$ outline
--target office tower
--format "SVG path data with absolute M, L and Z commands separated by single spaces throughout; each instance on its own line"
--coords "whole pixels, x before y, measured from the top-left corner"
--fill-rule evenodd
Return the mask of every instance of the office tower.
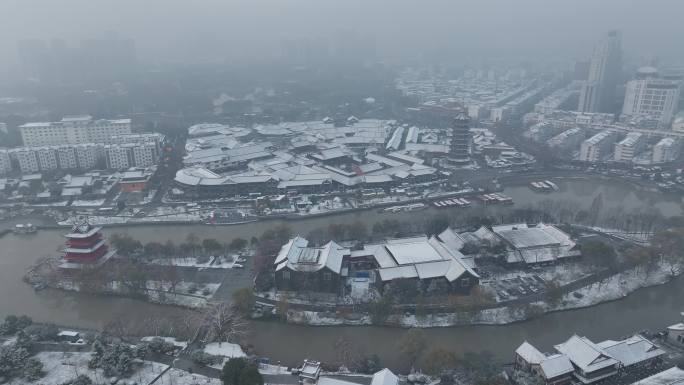
M 680 86 L 679 82 L 660 78 L 656 69 L 652 67 L 641 67 L 637 73 L 636 79 L 632 80 L 627 83 L 625 96 L 622 112 L 625 115 L 648 115 L 653 117 L 664 125 L 669 125 L 677 111 L 680 93 Z
M 580 100 L 578 110 L 582 112 L 613 112 L 613 108 L 615 103 L 615 93 L 620 78 L 622 66 L 621 41 L 621 34 L 617 31 L 610 31 L 606 37 L 595 47 L 590 64 L 588 80 L 583 84 L 580 96 Z

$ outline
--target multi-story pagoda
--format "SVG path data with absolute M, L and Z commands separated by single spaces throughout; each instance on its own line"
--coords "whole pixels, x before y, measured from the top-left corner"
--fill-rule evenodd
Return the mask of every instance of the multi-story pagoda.
M 115 254 L 115 250 L 110 249 L 101 231 L 102 227 L 95 227 L 89 224 L 85 219 L 83 222 L 75 224 L 71 232 L 65 235 L 67 239 L 62 262 L 61 267 L 67 269 L 74 269 L 100 265 L 110 258 Z
M 450 149 L 448 156 L 448 161 L 453 164 L 460 165 L 467 164 L 471 162 L 470 153 L 470 149 L 472 138 L 469 129 L 470 118 L 468 116 L 465 112 L 460 112 L 454 119 L 452 125 L 452 135 Z

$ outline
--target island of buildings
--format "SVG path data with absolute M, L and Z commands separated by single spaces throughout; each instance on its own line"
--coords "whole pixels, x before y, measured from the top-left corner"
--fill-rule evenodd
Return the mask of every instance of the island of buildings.
M 385 292 L 385 287 L 397 282 L 413 282 L 420 292 L 442 294 L 454 293 L 469 294 L 472 288 L 479 284 L 480 276 L 477 272 L 477 255 L 467 255 L 463 253 L 467 244 L 497 250 L 494 254 L 502 263 L 514 266 L 527 266 L 558 263 L 580 256 L 580 252 L 572 238 L 557 227 L 541 223 L 534 226 L 515 224 L 480 228 L 475 231 L 459 233 L 449 228 L 437 235 L 394 239 L 389 239 L 383 242 L 345 247 L 333 241 L 321 246 L 310 245 L 309 241 L 299 236 L 292 239 L 283 246 L 274 261 L 274 280 L 276 290 L 286 292 L 323 292 L 360 299 Z

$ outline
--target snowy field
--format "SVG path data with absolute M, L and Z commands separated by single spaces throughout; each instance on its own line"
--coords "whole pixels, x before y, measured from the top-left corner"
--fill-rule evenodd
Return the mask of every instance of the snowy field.
M 193 374 L 173 368 L 170 369 L 153 384 L 156 385 L 222 385 L 221 380 L 208 377 L 196 374 Z
M 221 284 L 217 283 L 204 283 L 200 284 L 191 282 L 182 281 L 176 284 L 175 294 L 170 291 L 172 285 L 168 282 L 156 281 L 147 281 L 147 300 L 155 303 L 176 305 L 193 308 L 197 308 L 205 306 L 207 302 L 214 294 Z M 57 287 L 64 290 L 76 291 L 80 291 L 79 285 L 70 281 L 59 282 Z M 117 294 L 123 294 L 120 283 L 117 281 L 110 282 L 105 291 Z M 196 287 L 195 293 L 190 293 L 190 287 Z
M 220 362 L 209 366 L 216 369 L 222 369 L 226 362 L 231 358 L 235 358 L 246 357 L 246 355 L 240 346 L 237 344 L 226 342 L 222 342 L 220 343 L 216 342 L 207 344 L 203 349 L 205 353 L 217 356 L 224 357 Z
M 204 352 L 208 354 L 231 358 L 246 357 L 246 355 L 239 345 L 237 344 L 226 342 L 216 342 L 205 345 Z
M 73 207 L 99 207 L 103 205 L 105 201 L 104 197 L 103 199 L 87 200 L 74 200 L 71 205 Z
M 141 338 L 141 341 L 145 342 L 149 342 L 155 339 L 161 339 L 181 349 L 185 349 L 187 347 L 188 343 L 185 341 L 179 341 L 172 337 L 149 336 L 148 336 Z
M 195 257 L 179 258 L 158 258 L 152 260 L 148 263 L 158 265 L 168 265 L 182 267 L 208 268 L 229 269 L 233 268 L 239 255 L 232 255 L 231 257 L 232 261 L 228 261 L 224 258 L 218 256 L 214 257 L 210 257 L 208 261 L 204 263 L 199 263 Z
M 101 384 L 111 383 L 115 379 L 105 377 L 101 369 L 88 369 L 88 363 L 91 357 L 91 353 L 81 352 L 40 352 L 34 357 L 43 363 L 44 367 L 45 376 L 33 384 L 38 383 L 42 385 L 60 385 L 75 378 L 79 375 L 87 375 L 94 383 Z M 131 384 L 135 384 L 144 385 L 149 384 L 169 366 L 147 361 L 143 361 L 134 363 L 134 372 L 128 379 L 121 379 L 115 383 L 124 385 Z M 27 385 L 32 383 L 25 380 L 13 380 L 12 385 Z

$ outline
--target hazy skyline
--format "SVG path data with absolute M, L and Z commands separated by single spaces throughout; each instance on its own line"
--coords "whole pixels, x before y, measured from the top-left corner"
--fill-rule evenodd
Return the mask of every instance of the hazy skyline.
M 77 46 L 79 41 L 111 31 L 135 39 L 139 59 L 149 63 L 170 61 L 185 62 L 228 60 L 265 60 L 276 56 L 284 40 L 307 38 L 334 41 L 351 34 L 363 39 L 375 40 L 379 57 L 389 59 L 418 57 L 420 53 L 443 52 L 445 57 L 555 57 L 587 59 L 595 42 L 609 29 L 620 29 L 623 33 L 624 50 L 638 57 L 652 55 L 667 58 L 682 57 L 680 37 L 684 35 L 684 24 L 679 20 L 684 11 L 684 2 L 675 0 L 638 1 L 634 0 L 583 0 L 565 1 L 543 0 L 439 0 L 422 2 L 403 0 L 204 0 L 198 1 L 162 0 L 1 0 L 0 5 L 0 47 L 9 63 L 14 62 L 17 41 L 27 38 L 62 38 Z

